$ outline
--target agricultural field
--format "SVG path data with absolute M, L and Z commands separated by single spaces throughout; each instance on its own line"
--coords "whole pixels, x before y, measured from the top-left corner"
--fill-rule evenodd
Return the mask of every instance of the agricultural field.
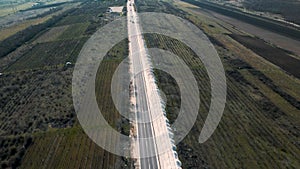
M 78 53 L 73 53 L 76 47 L 81 48 L 83 46 L 78 44 L 82 44 L 80 39 L 78 40 L 70 40 L 51 42 L 43 43 L 35 45 L 31 50 L 6 69 L 6 71 L 10 72 L 13 71 L 17 71 L 31 69 L 54 66 L 59 65 L 63 65 L 67 62 L 72 60 L 70 59 L 73 55 L 78 55 Z M 81 40 L 85 41 L 85 38 Z
M 247 36 L 244 36 L 232 34 L 231 37 L 236 40 L 242 44 L 246 47 L 252 50 L 263 57 L 267 60 L 274 64 L 278 66 L 290 74 L 298 78 L 300 78 L 300 74 L 298 70 L 297 69 L 297 65 L 300 65 L 300 60 L 289 55 L 289 53 L 281 49 L 276 48 L 271 46 L 267 44 L 262 40 L 255 38 Z
M 276 33 L 295 39 L 299 40 L 300 38 L 300 34 L 299 27 L 291 26 L 291 25 L 284 22 L 280 22 L 276 20 L 265 17 L 260 16 L 243 12 L 238 10 L 211 3 L 206 2 L 204 1 L 184 0 L 182 1 L 189 3 L 190 3 L 203 9 L 219 13 L 229 17 L 231 17 L 243 22 L 251 24 Z
M 253 38 L 241 31 L 236 30 L 226 23 L 206 15 L 207 10 L 200 15 L 189 9 L 196 7 L 191 5 L 176 3 L 177 7 L 190 14 L 185 17 L 205 32 L 215 46 L 224 64 L 227 78 L 228 92 L 226 107 L 222 120 L 217 130 L 209 141 L 203 144 L 198 144 L 198 138 L 209 108 L 210 98 L 210 88 L 206 71 L 201 65 L 201 61 L 194 58 L 192 52 L 182 44 L 176 40 L 160 35 L 149 35 L 145 36 L 148 47 L 156 47 L 170 51 L 181 57 L 190 67 L 199 84 L 199 89 L 208 89 L 199 91 L 201 100 L 201 107 L 197 121 L 190 133 L 178 146 L 178 150 L 179 158 L 183 164 L 183 168 L 295 168 L 300 165 L 300 160 L 297 155 L 300 151 L 299 146 L 299 124 L 300 120 L 298 115 L 300 111 L 299 106 L 299 79 L 293 77 L 277 66 L 274 65 L 273 58 L 269 56 L 269 52 L 290 58 L 290 53 L 257 39 Z M 159 87 L 167 95 L 167 111 L 169 119 L 176 118 L 180 107 L 180 101 L 178 92 L 176 92 L 176 82 L 165 73 L 158 71 L 156 73 Z M 140 5 L 140 10 L 145 11 L 155 11 L 160 10 L 168 13 L 173 10 L 168 8 L 161 3 L 156 7 L 153 2 L 143 1 Z M 245 42 L 237 41 L 232 36 L 237 33 L 243 37 L 254 40 L 246 45 Z M 288 67 L 296 70 L 295 66 Z M 265 50 L 260 49 L 261 46 L 267 49 Z
M 38 38 L 37 39 L 35 42 L 38 43 L 42 43 L 54 41 L 66 31 L 69 26 L 68 25 L 66 26 L 62 26 L 54 27 L 49 30 Z
M 73 24 L 69 25 L 67 29 L 57 38 L 61 40 L 66 40 L 71 39 L 80 38 L 84 37 L 84 33 L 89 25 L 89 23 L 76 23 L 78 24 Z
M 14 4 L 16 3 L 11 1 L 11 3 L 9 3 L 9 2 L 5 5 L 2 4 L 0 7 L 0 17 L 1 17 L 14 13 L 18 10 L 22 10 L 30 8 L 34 3 L 32 2 L 27 2 L 16 4 Z
M 284 17 L 287 21 L 293 22 L 299 24 L 300 24 L 300 20 L 298 16 L 300 15 L 299 9 L 300 7 L 300 1 L 296 0 L 287 0 L 283 1 L 275 0 L 266 0 L 262 1 L 254 0 L 244 0 L 242 4 L 243 4 L 244 7 L 250 10 L 264 12 L 269 12 L 275 14 L 279 14 Z
M 90 140 L 80 127 L 80 126 L 77 122 L 72 128 L 50 131 L 46 133 L 40 133 L 34 134 L 35 138 L 34 143 L 25 155 L 23 165 L 22 163 L 21 168 L 39 168 L 42 166 L 48 168 L 123 168 L 128 168 L 132 165 L 129 159 L 122 158 L 105 151 Z M 110 51 L 108 53 L 98 70 L 96 81 L 97 86 L 95 90 L 99 108 L 106 119 L 112 127 L 121 132 L 128 135 L 129 131 L 129 123 L 121 118 L 120 115 L 113 105 L 112 99 L 110 95 L 111 80 L 114 72 L 119 64 L 128 54 L 127 47 L 128 41 L 125 40 L 118 44 Z M 108 135 L 102 137 L 112 137 Z M 36 151 L 38 150 L 42 150 L 46 152 Z M 119 138 L 111 138 L 115 140 Z M 71 162 L 73 161 L 78 161 L 75 163 Z
M 49 18 L 47 17 L 43 18 L 42 18 L 31 20 L 26 21 L 20 24 L 16 25 L 13 26 L 8 28 L 4 28 L 0 30 L 0 39 L 1 41 L 17 33 L 18 32 L 27 28 L 30 26 L 33 26 L 44 22 Z
M 71 69 L 65 69 L 61 68 L 56 70 L 50 69 L 46 70 L 13 72 L 5 74 L 0 80 L 1 86 L 1 133 L 0 137 L 3 141 L 7 140 L 6 146 L 7 152 L 5 149 L 7 155 L 2 157 L 1 161 L 1 165 L 6 165 L 10 166 L 19 164 L 26 150 L 22 148 L 23 144 L 14 144 L 14 142 L 10 141 L 20 137 L 32 137 L 32 133 L 46 131 L 52 128 L 66 128 L 71 126 L 75 123 L 73 106 L 70 93 L 72 89 L 70 85 L 71 81 L 72 73 Z M 14 154 L 10 153 L 12 146 L 17 150 Z M 29 144 L 25 147 L 28 148 Z
M 0 19 L 0 21 L 4 21 L 1 26 L 0 33 L 0 41 L 2 41 L 10 37 L 15 34 L 28 28 L 28 27 L 38 25 L 43 23 L 47 21 L 53 17 L 59 15 L 72 8 L 73 8 L 79 4 L 73 4 L 69 6 L 64 6 L 64 7 L 53 10 L 47 13 L 47 12 L 37 17 L 35 17 L 28 19 L 23 18 L 21 21 L 17 21 L 14 23 L 15 21 L 12 21 L 8 19 Z M 5 25 L 6 21 L 7 22 L 8 22 L 12 25 L 10 26 Z M 12 20 L 14 20 L 13 17 L 19 17 L 17 16 L 12 16 Z
M 297 131 L 291 123 L 296 124 L 300 122 L 294 118 L 298 117 L 294 113 L 299 112 L 296 107 L 286 104 L 279 104 L 279 108 L 267 96 L 260 92 L 257 84 L 261 85 L 263 82 L 251 81 L 247 80 L 244 75 L 246 70 L 256 71 L 248 65 L 239 59 L 223 56 L 222 58 L 225 63 L 228 83 L 228 97 L 227 104 L 222 121 L 216 132 L 209 141 L 201 145 L 197 141 L 199 135 L 209 107 L 210 90 L 198 91 L 201 93 L 200 97 L 202 101 L 201 105 L 203 105 L 196 123 L 190 134 L 178 146 L 179 157 L 183 163 L 183 168 L 188 168 L 198 166 L 212 168 L 271 168 L 280 166 L 280 168 L 299 165 L 299 161 L 297 157 L 299 150 L 297 142 Z M 192 57 L 192 53 L 187 52 L 182 55 L 183 51 L 178 51 L 178 49 L 184 49 L 178 42 L 174 41 L 167 43 L 170 39 L 158 36 L 152 37 L 151 42 L 157 42 L 158 44 L 150 47 L 156 47 L 160 46 L 184 57 L 183 60 L 191 66 L 201 61 Z M 180 106 L 178 103 L 178 94 L 174 96 L 173 88 L 162 87 L 163 92 L 166 93 L 168 100 L 167 104 L 169 116 L 176 118 L 176 114 Z M 203 67 L 200 65 L 197 67 L 193 66 L 192 70 L 196 78 L 201 89 L 209 89 L 209 80 Z M 161 84 L 158 86 L 174 86 L 172 80 L 164 81 L 167 76 L 159 76 L 158 80 Z M 280 96 L 278 102 L 285 101 Z M 264 154 L 267 149 L 268 154 Z M 248 76 L 252 75 L 249 72 Z M 288 163 L 285 165 L 281 164 Z
M 126 160 L 109 153 L 102 149 L 98 146 L 85 134 L 81 128 L 77 127 L 72 128 L 40 134 L 35 136 L 34 143 L 27 152 L 24 157 L 23 164 L 19 167 L 25 169 L 29 168 L 33 169 L 37 169 L 42 167 L 47 168 L 113 168 L 127 168 L 130 164 Z
M 72 78 L 73 66 L 81 49 L 85 43 L 94 32 L 109 21 L 103 21 L 106 17 L 104 13 L 109 5 L 125 3 L 121 1 L 103 3 L 99 2 L 89 2 L 83 3 L 79 6 L 72 4 L 62 11 L 42 17 L 47 19 L 40 22 L 32 19 L 35 23 L 22 24 L 26 22 L 15 25 L 11 32 L 0 41 L 1 46 L 5 51 L 1 50 L 0 67 L 1 75 L 0 79 L 1 89 L 0 129 L 1 159 L 0 168 L 38 168 L 42 165 L 49 168 L 64 167 L 71 168 L 84 166 L 94 168 L 102 167 L 107 168 L 125 168 L 132 165 L 129 159 L 122 158 L 109 153 L 100 148 L 86 136 L 77 121 L 72 101 Z M 106 61 L 99 72 L 99 83 L 100 89 L 96 89 L 99 94 L 99 98 L 109 97 L 108 93 L 101 93 L 103 88 L 109 88 L 111 76 L 118 64 L 127 53 L 127 41 L 125 41 L 108 53 Z M 111 104 L 99 99 L 99 106 L 103 108 L 105 115 L 112 126 L 125 134 L 129 132 L 129 124 L 116 111 L 112 109 Z M 65 65 L 69 61 L 72 65 Z M 75 159 L 79 163 L 72 163 Z M 86 153 L 91 155 L 86 157 Z
M 74 1 L 72 0 L 40 0 L 39 3 L 34 2 L 36 1 L 26 0 L 17 0 L 19 1 L 11 0 L 2 0 L 0 4 L 0 17 L 5 17 L 3 16 L 11 15 L 20 11 L 24 11 L 32 9 L 33 7 L 36 9 L 41 6 L 50 5 L 55 6 L 53 5 L 57 4 Z

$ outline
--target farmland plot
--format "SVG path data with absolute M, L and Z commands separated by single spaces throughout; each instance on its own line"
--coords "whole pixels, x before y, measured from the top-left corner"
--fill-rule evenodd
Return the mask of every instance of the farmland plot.
M 90 139 L 82 130 L 77 123 L 73 128 L 50 131 L 43 133 L 37 133 L 33 135 L 35 140 L 33 144 L 25 155 L 21 168 L 39 168 L 42 166 L 46 168 L 130 168 L 131 164 L 130 160 L 125 158 L 119 157 L 104 150 L 94 143 Z M 124 40 L 117 45 L 110 51 L 108 53 L 98 70 L 96 80 L 96 87 L 95 89 L 98 105 L 103 115 L 111 126 L 120 132 L 128 135 L 129 131 L 129 122 L 123 119 L 115 108 L 111 96 L 111 80 L 114 72 L 120 63 L 128 54 L 128 41 Z M 109 135 L 103 135 L 100 137 L 104 137 L 118 140 L 120 138 L 113 138 Z M 67 94 L 71 94 L 70 90 Z
M 118 157 L 102 149 L 98 146 L 84 133 L 82 129 L 78 127 L 67 129 L 38 134 L 35 138 L 33 146 L 29 149 L 27 153 L 25 154 L 23 162 L 20 168 L 26 169 L 27 168 L 34 169 L 38 169 L 42 167 L 49 169 L 56 168 L 127 168 L 128 163 L 122 161 L 121 157 Z
M 69 26 L 67 24 L 66 26 L 62 26 L 56 27 L 51 28 L 51 29 L 39 37 L 35 42 L 36 43 L 41 43 L 50 42 L 56 40 L 63 32 L 67 30 Z
M 23 156 L 25 152 L 31 144 L 32 142 L 32 137 L 28 136 L 9 136 L 11 137 L 0 136 L 0 147 L 1 145 L 0 154 L 0 162 L 1 168 L 7 168 L 11 165 L 14 169 L 15 168 L 20 165 L 22 156 Z
M 84 35 L 83 34 L 89 25 L 89 23 L 77 23 L 79 24 L 75 24 L 69 25 L 67 29 L 63 31 L 63 33 L 57 38 L 61 40 L 75 39 L 80 38 Z
M 41 68 L 47 66 L 52 66 L 61 65 L 66 63 L 70 57 L 73 57 L 72 54 L 76 47 L 82 47 L 77 44 L 80 44 L 81 40 L 82 39 L 78 39 L 76 40 L 72 40 L 60 41 L 50 42 L 38 44 L 29 52 L 27 53 L 9 67 L 8 67 L 7 71 L 17 71 L 31 69 Z
M 70 15 L 68 16 L 67 16 L 64 18 L 59 22 L 58 22 L 56 26 L 68 25 L 73 24 L 84 23 L 88 21 L 89 21 L 90 17 L 90 15 Z
M 57 168 L 126 168 L 126 166 L 131 166 L 130 160 L 113 155 L 100 148 L 89 139 L 83 132 L 76 121 L 76 115 L 73 107 L 71 91 L 71 84 L 73 68 L 72 64 L 66 67 L 65 63 L 69 61 L 74 64 L 82 47 L 91 34 L 104 24 L 103 19 L 97 16 L 102 13 L 100 9 L 107 10 L 101 6 L 102 2 L 89 2 L 77 9 L 86 8 L 93 13 L 97 13 L 97 15 L 89 15 L 90 19 L 69 25 L 61 22 L 62 26 L 54 27 L 59 20 L 63 18 L 68 22 L 68 16 L 75 16 L 70 20 L 83 13 L 77 13 L 75 9 L 76 5 L 70 5 L 70 10 L 62 12 L 43 28 L 43 31 L 37 32 L 20 47 L 18 46 L 16 50 L 2 57 L 0 62 L 1 72 L 5 72 L 0 77 L 0 140 L 1 168 L 18 168 L 21 164 L 21 168 Z M 111 100 L 109 95 L 98 90 L 109 89 L 111 75 L 122 58 L 127 55 L 126 47 L 127 43 L 124 42 L 115 49 L 109 52 L 103 66 L 100 70 L 97 89 L 99 104 L 107 119 L 114 128 L 124 134 L 128 134 L 129 128 L 129 123 L 120 116 L 111 106 L 111 102 L 103 102 L 103 100 Z M 68 34 L 60 35 L 70 27 L 72 27 Z M 89 22 L 93 22 L 91 28 Z M 101 97 L 109 97 L 104 99 Z
M 163 36 L 154 35 L 154 37 L 145 37 L 151 47 L 157 47 L 171 51 L 181 57 L 190 67 L 198 83 L 200 91 L 201 105 L 197 121 L 190 133 L 178 146 L 178 151 L 179 157 L 183 163 L 183 167 L 187 168 L 196 166 L 200 167 L 223 168 L 270 168 L 277 167 L 284 168 L 289 166 L 297 167 L 300 162 L 297 156 L 300 151 L 299 146 L 296 141 L 299 137 L 293 127 L 298 125 L 299 121 L 294 119 L 293 113 L 289 112 L 285 109 L 278 108 L 264 93 L 259 91 L 256 86 L 257 84 L 245 78 L 238 68 L 236 68 L 229 54 L 223 51 L 222 59 L 226 69 L 227 75 L 228 94 L 226 108 L 221 122 L 218 128 L 210 140 L 203 144 L 198 144 L 198 138 L 208 111 L 210 100 L 210 90 L 209 80 L 206 74 L 206 70 L 201 65 L 201 61 L 194 57 L 190 50 L 177 41 Z M 166 109 L 171 117 L 177 109 Z M 167 96 L 168 102 L 172 102 L 176 101 L 172 95 Z M 159 86 L 168 85 L 168 83 L 161 81 Z M 169 89 L 161 88 L 167 94 Z M 169 83 L 173 87 L 175 84 Z M 174 106 L 178 108 L 178 104 Z
M 252 50 L 272 63 L 280 67 L 292 75 L 298 78 L 300 78 L 300 74 L 298 68 L 299 66 L 300 68 L 300 60 L 291 56 L 287 53 L 280 49 L 271 46 L 267 44 L 262 40 L 254 38 L 247 36 L 243 36 L 232 34 L 231 37 L 236 40 L 242 44 L 246 47 Z
M 71 96 L 71 88 L 72 68 L 67 69 L 61 68 L 56 70 L 51 69 L 45 70 L 16 72 L 7 74 L 0 79 L 1 86 L 1 92 L 0 96 L 1 100 L 0 118 L 1 122 L 0 133 L 1 136 L 14 135 L 20 135 L 25 133 L 29 133 L 41 131 L 45 131 L 51 128 L 63 128 L 72 126 L 75 120 L 75 116 Z

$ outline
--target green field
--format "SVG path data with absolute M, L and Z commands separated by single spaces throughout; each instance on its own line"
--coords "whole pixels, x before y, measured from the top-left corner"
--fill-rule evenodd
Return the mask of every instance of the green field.
M 296 145 L 292 145 L 297 141 L 297 136 L 292 136 L 287 132 L 296 132 L 290 123 L 297 124 L 297 120 L 292 118 L 297 118 L 287 109 L 280 109 L 266 96 L 257 89 L 258 81 L 247 81 L 243 76 L 246 70 L 238 70 L 234 64 L 235 59 L 221 55 L 224 64 L 226 68 L 227 76 L 228 94 L 225 112 L 221 122 L 217 130 L 210 140 L 203 144 L 198 144 L 198 138 L 209 108 L 210 91 L 205 89 L 209 89 L 209 80 L 206 74 L 206 70 L 200 65 L 196 67 L 194 63 L 200 63 L 201 61 L 194 58 L 192 53 L 185 47 L 177 41 L 166 37 L 156 35 L 147 37 L 148 47 L 157 47 L 171 51 L 182 58 L 190 67 L 193 67 L 192 71 L 198 82 L 200 90 L 200 95 L 202 108 L 200 109 L 198 119 L 192 130 L 185 140 L 178 145 L 179 157 L 183 163 L 183 168 L 187 168 L 198 165 L 214 168 L 272 168 L 280 166 L 280 168 L 291 166 L 295 167 L 299 165 L 299 161 L 297 155 L 300 152 Z M 162 87 L 170 85 L 174 87 L 174 82 L 170 81 L 159 80 L 161 88 L 167 95 L 168 101 L 168 117 L 176 117 L 176 108 L 178 112 L 180 105 L 174 98 L 174 94 L 171 88 Z M 158 79 L 163 79 L 167 76 L 160 75 Z M 293 111 L 297 111 L 294 107 Z
M 225 67 L 227 77 L 228 93 L 226 107 L 221 123 L 210 140 L 203 144 L 198 144 L 198 138 L 208 111 L 210 101 L 209 82 L 206 71 L 193 56 L 185 46 L 173 39 L 157 35 L 151 36 L 145 38 L 148 43 L 148 47 L 156 47 L 170 51 L 181 57 L 189 65 L 195 76 L 201 89 L 200 94 L 202 108 L 200 109 L 197 121 L 190 133 L 178 146 L 179 159 L 183 162 L 183 168 L 292 168 L 296 168 L 300 165 L 300 161 L 297 155 L 300 151 L 297 141 L 299 138 L 299 133 L 297 127 L 300 121 L 297 115 L 300 111 L 296 104 L 290 100 L 298 100 L 300 95 L 295 93 L 299 80 L 289 76 L 276 66 L 270 64 L 265 60 L 255 54 L 233 40 L 225 34 L 231 33 L 232 28 L 220 21 L 191 12 L 187 17 L 207 34 L 215 45 Z M 163 80 L 168 77 L 162 73 L 157 73 L 160 88 L 165 93 L 172 93 L 167 95 L 168 100 L 167 105 L 169 118 L 175 118 L 179 108 L 178 99 L 174 98 L 174 93 L 172 88 L 166 86 L 175 86 L 171 79 L 169 81 Z M 162 3 L 155 8 L 152 2 L 144 1 L 140 5 L 141 11 L 163 10 Z M 280 78 L 287 80 L 290 83 L 284 83 Z M 189 8 L 183 8 L 183 10 L 190 12 Z M 165 11 L 172 11 L 170 8 Z
M 71 88 L 73 65 L 65 66 L 66 61 L 74 64 L 81 49 L 87 40 L 97 29 L 105 24 L 102 18 L 97 16 L 106 10 L 106 6 L 114 3 L 118 4 L 121 2 L 112 2 L 105 5 L 100 2 L 90 2 L 82 5 L 78 8 L 71 9 L 73 5 L 70 5 L 70 9 L 60 13 L 54 24 L 47 27 L 42 31 L 38 33 L 27 42 L 1 59 L 0 62 L 3 69 L 4 75 L 0 77 L 1 92 L 0 97 L 0 103 L 1 107 L 0 112 L 0 142 L 1 146 L 0 153 L 0 168 L 12 167 L 29 168 L 40 168 L 42 164 L 47 168 L 65 167 L 70 168 L 83 167 L 102 168 L 123 168 L 131 165 L 129 160 L 110 154 L 97 146 L 84 134 L 77 121 L 72 102 Z M 98 91 L 103 88 L 108 88 L 109 82 L 114 69 L 118 64 L 120 59 L 126 55 L 126 44 L 124 42 L 113 50 L 109 52 L 105 63 L 99 73 L 100 89 L 95 90 Z M 107 118 L 112 122 L 112 126 L 124 133 L 128 132 L 129 126 L 126 120 L 117 120 L 120 118 L 119 114 L 112 110 L 110 105 L 104 107 Z M 81 17 L 82 13 L 80 10 L 88 11 L 88 16 L 95 15 L 92 19 L 87 20 Z M 23 27 L 22 25 L 16 25 L 12 31 L 22 31 Z M 99 93 L 100 98 L 107 96 L 107 93 Z M 102 70 L 109 70 L 110 74 L 106 71 L 104 75 Z M 100 100 L 100 105 L 106 104 Z M 113 123 L 113 121 L 120 121 L 120 123 Z M 74 18 L 80 18 L 75 21 Z M 56 26 L 60 24 L 64 26 Z M 39 26 L 40 23 L 35 23 Z
M 77 39 L 79 40 L 72 40 L 60 41 L 50 42 L 39 44 L 36 45 L 31 51 L 27 53 L 9 67 L 8 67 L 7 71 L 19 71 L 23 70 L 40 68 L 54 66 L 58 65 L 62 65 L 69 61 L 72 56 L 73 52 L 76 48 L 77 46 L 81 49 L 82 46 L 79 45 L 81 41 L 81 39 Z
M 83 35 L 89 25 L 89 23 L 79 23 L 77 24 L 73 24 L 68 26 L 68 27 L 58 38 L 59 40 L 63 40 L 74 39 L 83 37 Z
M 33 144 L 25 155 L 21 168 L 39 168 L 42 166 L 48 168 L 116 168 L 127 168 L 131 166 L 130 160 L 128 159 L 122 158 L 105 151 L 90 140 L 86 134 L 81 129 L 77 123 L 74 127 L 67 129 L 54 130 L 46 133 L 34 134 L 34 142 Z M 128 135 L 129 123 L 122 122 L 120 115 L 114 107 L 110 94 L 111 79 L 115 70 L 122 59 L 127 56 L 127 41 L 123 41 L 112 49 L 107 55 L 98 70 L 96 81 L 96 94 L 99 107 L 103 115 L 111 125 L 113 127 L 123 133 Z M 111 137 L 110 135 L 102 136 L 103 137 Z M 119 138 L 111 138 L 115 140 Z M 76 163 L 71 162 L 76 160 Z M 36 151 L 38 150 L 44 150 L 42 151 Z
M 25 168 L 38 169 L 42 167 L 49 168 L 114 168 L 122 168 L 127 164 L 118 162 L 122 159 L 120 159 L 114 155 L 107 152 L 102 149 L 89 139 L 82 129 L 78 127 L 73 127 L 73 128 L 39 134 L 34 137 L 34 143 L 24 156 L 23 162 L 20 168 Z

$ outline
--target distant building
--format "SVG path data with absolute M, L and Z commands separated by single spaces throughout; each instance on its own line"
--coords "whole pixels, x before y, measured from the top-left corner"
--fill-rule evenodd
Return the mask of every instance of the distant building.
M 123 14 L 123 12 L 124 6 L 116 6 L 114 7 L 110 7 L 107 9 L 107 13 L 114 13 L 119 14 Z

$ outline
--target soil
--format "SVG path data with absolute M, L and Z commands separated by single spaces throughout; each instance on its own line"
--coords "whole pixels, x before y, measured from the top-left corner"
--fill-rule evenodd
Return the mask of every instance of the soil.
M 300 78 L 300 73 L 299 69 L 300 65 L 300 60 L 295 58 L 291 56 L 283 50 L 279 48 L 271 46 L 260 39 L 248 36 L 239 35 L 235 34 L 231 34 L 230 36 L 246 47 L 250 49 L 267 60 L 281 68 L 290 74 L 298 78 Z

